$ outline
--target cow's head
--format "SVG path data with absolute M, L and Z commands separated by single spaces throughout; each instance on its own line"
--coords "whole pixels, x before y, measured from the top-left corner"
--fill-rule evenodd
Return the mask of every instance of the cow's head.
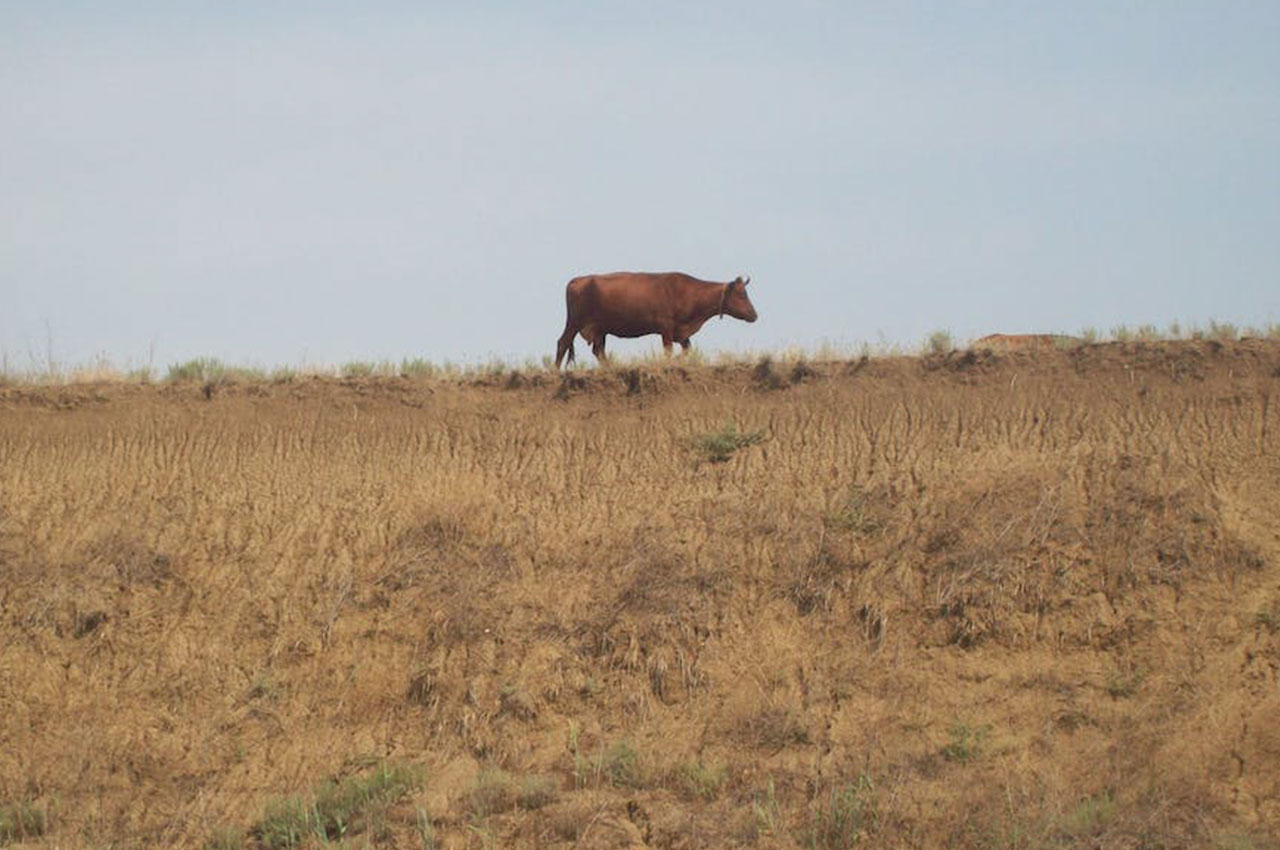
M 722 313 L 749 322 L 754 322 L 758 318 L 757 313 L 749 298 L 746 288 L 751 279 L 739 277 L 727 284 L 723 302 Z

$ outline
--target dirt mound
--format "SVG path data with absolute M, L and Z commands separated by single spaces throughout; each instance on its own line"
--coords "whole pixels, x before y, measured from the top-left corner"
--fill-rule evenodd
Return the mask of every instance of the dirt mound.
M 33 845 L 522 847 L 1272 847 L 1280 824 L 1280 438 L 1280 345 L 1254 341 L 1114 344 L 1038 350 L 977 349 L 925 357 L 699 367 L 686 362 L 559 375 L 508 372 L 470 381 L 301 379 L 287 382 L 0 388 L 0 741 L 0 841 Z

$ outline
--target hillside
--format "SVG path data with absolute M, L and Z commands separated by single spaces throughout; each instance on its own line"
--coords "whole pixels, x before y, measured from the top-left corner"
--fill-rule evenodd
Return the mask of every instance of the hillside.
M 673 364 L 556 374 L 511 372 L 474 381 L 300 379 L 278 382 L 0 388 L 0 845 L 67 847 L 318 847 L 317 832 L 348 847 L 635 847 L 1276 848 L 1280 812 L 1280 342 L 1094 344 L 1073 349 L 717 367 Z

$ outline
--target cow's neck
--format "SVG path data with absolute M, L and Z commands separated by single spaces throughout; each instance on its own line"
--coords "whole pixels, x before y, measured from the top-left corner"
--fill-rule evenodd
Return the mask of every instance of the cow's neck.
M 704 282 L 703 286 L 699 287 L 698 297 L 695 307 L 695 314 L 689 318 L 695 318 L 700 323 L 716 316 L 723 315 L 728 292 L 728 285 L 714 282 Z

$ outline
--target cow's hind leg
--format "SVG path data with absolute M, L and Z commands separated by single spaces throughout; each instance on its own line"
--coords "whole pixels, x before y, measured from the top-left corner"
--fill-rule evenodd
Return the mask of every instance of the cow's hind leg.
M 607 364 L 608 360 L 605 351 L 606 334 L 595 327 L 586 329 L 582 332 L 583 336 L 591 345 L 593 353 L 601 365 Z
M 566 365 L 574 362 L 575 358 L 574 341 L 577 331 L 570 322 L 566 324 L 566 327 L 558 341 L 555 362 L 557 370 L 561 367 L 562 358 L 565 360 Z

